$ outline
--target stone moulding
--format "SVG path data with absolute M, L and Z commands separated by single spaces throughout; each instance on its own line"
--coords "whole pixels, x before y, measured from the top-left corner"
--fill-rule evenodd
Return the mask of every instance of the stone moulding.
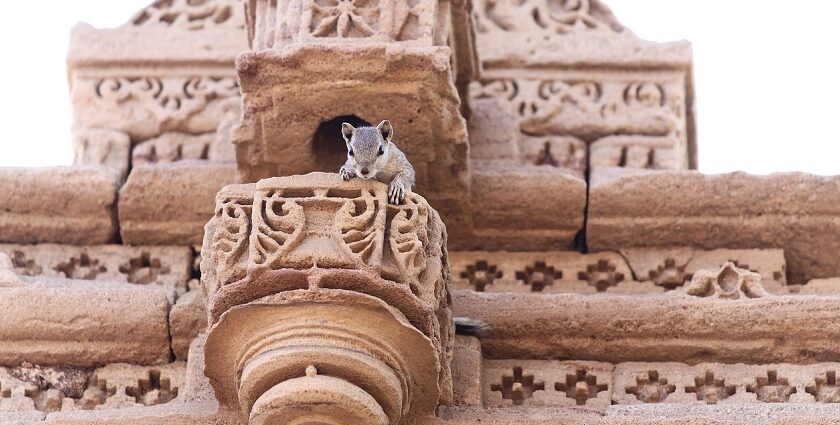
M 410 194 L 403 205 L 388 205 L 386 185 L 373 181 L 353 180 L 345 182 L 336 174 L 315 173 L 304 176 L 272 178 L 253 184 L 228 186 L 217 195 L 216 214 L 206 227 L 202 264 L 202 281 L 208 297 L 209 330 L 205 352 L 208 362 L 205 370 L 223 407 L 241 412 L 255 424 L 273 420 L 288 421 L 309 416 L 293 400 L 303 397 L 295 388 L 311 388 L 306 397 L 324 405 L 324 415 L 360 415 L 377 423 L 404 424 L 433 414 L 438 403 L 452 400 L 450 364 L 453 344 L 449 298 L 449 271 L 446 256 L 446 231 L 436 213 L 421 196 Z
M 453 295 L 456 316 L 482 320 L 490 326 L 490 332 L 481 340 L 485 355 L 490 358 L 563 358 L 614 362 L 635 361 L 679 361 L 693 363 L 708 361 L 758 363 L 776 362 L 807 363 L 817 361 L 834 361 L 840 351 L 840 327 L 834 319 L 840 312 L 837 296 L 778 295 L 756 298 L 724 299 L 697 297 L 673 292 L 661 295 L 632 297 L 611 295 L 523 294 L 499 294 L 456 291 Z

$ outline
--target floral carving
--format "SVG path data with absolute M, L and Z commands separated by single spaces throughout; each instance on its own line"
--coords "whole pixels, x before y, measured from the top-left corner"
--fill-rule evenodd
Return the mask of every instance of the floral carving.
M 339 231 L 346 253 L 352 257 L 358 257 L 363 265 L 370 266 L 376 266 L 381 262 L 382 252 L 382 234 L 377 231 L 376 220 L 381 219 L 381 215 L 384 211 L 381 206 L 381 201 L 372 194 L 363 190 L 361 196 L 354 199 L 347 199 L 337 213 L 335 222 L 339 227 Z
M 378 23 L 380 15 L 379 0 L 314 0 L 312 5 L 313 13 L 311 27 L 311 34 L 316 37 L 327 37 L 350 38 L 369 37 L 379 32 Z
M 282 197 L 279 193 L 272 191 L 266 193 L 259 193 L 255 203 L 255 209 L 252 213 L 253 231 L 250 238 L 251 251 L 252 255 L 251 261 L 257 265 L 266 265 L 273 268 L 274 263 L 297 246 L 304 239 L 303 231 L 306 221 L 303 206 L 294 199 Z
M 184 119 L 203 110 L 210 101 L 239 95 L 238 81 L 234 78 L 228 77 L 114 77 L 97 80 L 95 84 L 96 97 L 120 105 L 130 101 L 138 101 L 161 121 L 169 119 Z
M 420 273 L 426 269 L 426 254 L 425 249 L 429 242 L 426 224 L 429 219 L 429 213 L 426 207 L 418 203 L 413 194 L 409 194 L 406 198 L 404 207 L 395 207 L 397 210 L 390 222 L 390 232 L 389 236 L 390 248 L 397 267 L 403 275 L 410 277 L 413 281 L 419 282 Z
M 595 0 L 483 0 L 477 7 L 477 31 L 484 33 L 494 31 L 502 31 L 506 32 L 517 31 L 544 32 L 554 34 L 566 34 L 581 31 L 621 32 L 623 28 L 610 11 Z
M 720 270 L 702 270 L 695 273 L 687 290 L 688 295 L 700 297 L 714 297 L 724 299 L 757 298 L 768 296 L 762 285 L 760 275 L 737 267 L 732 262 L 727 262 Z
M 174 27 L 190 30 L 200 30 L 211 27 L 224 26 L 235 26 L 242 27 L 245 23 L 236 13 L 237 9 L 242 7 L 241 2 L 236 0 L 158 0 L 142 10 L 132 18 L 131 25 L 143 27 L 161 27 L 165 28 Z
M 250 199 L 226 199 L 216 211 L 216 217 L 217 223 L 212 244 L 212 248 L 216 259 L 217 268 L 216 272 L 219 282 L 223 285 L 244 277 L 246 271 L 244 262 L 247 258 L 249 236 L 251 232 L 251 224 L 252 204 Z

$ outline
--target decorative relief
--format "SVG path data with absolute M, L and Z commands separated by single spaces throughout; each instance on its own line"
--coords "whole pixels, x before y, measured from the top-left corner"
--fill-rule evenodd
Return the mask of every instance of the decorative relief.
M 410 282 L 414 284 L 419 283 L 419 276 L 426 267 L 426 248 L 429 244 L 427 224 L 429 217 L 428 206 L 418 202 L 416 194 L 412 193 L 406 196 L 404 205 L 388 207 L 393 211 L 393 215 L 390 219 L 389 246 L 394 263 L 402 275 L 407 276 L 418 277 L 418 281 Z
M 636 385 L 626 387 L 625 390 L 628 394 L 632 394 L 639 400 L 645 403 L 659 403 L 665 401 L 669 395 L 676 391 L 676 386 L 668 383 L 668 379 L 660 376 L 659 372 L 655 370 L 651 370 L 641 375 L 636 378 Z
M 279 192 L 270 191 L 266 193 L 259 192 L 254 202 L 256 208 L 252 211 L 253 223 L 253 231 L 250 236 L 251 252 L 251 261 L 257 265 L 266 265 L 270 267 L 276 267 L 277 261 L 290 252 L 302 239 L 302 232 L 306 221 L 302 206 L 297 200 L 284 198 Z
M 684 133 L 685 111 L 685 97 L 682 83 L 675 80 L 671 82 L 637 81 L 623 78 L 611 80 L 547 79 L 518 78 L 514 79 L 492 79 L 474 82 L 470 85 L 470 98 L 475 99 L 495 99 L 520 118 L 520 129 L 528 135 L 571 135 L 585 137 L 600 137 L 620 132 L 624 133 L 657 135 L 680 134 Z
M 750 271 L 738 268 L 732 262 L 728 262 L 719 270 L 703 270 L 696 272 L 686 290 L 689 295 L 700 297 L 714 297 L 724 299 L 757 298 L 768 296 L 761 283 L 761 275 Z
M 351 38 L 368 37 L 380 32 L 379 21 L 381 13 L 379 4 L 380 0 L 313 0 L 312 7 L 311 34 L 316 37 L 328 37 Z
M 477 31 L 481 33 L 502 32 L 530 32 L 536 35 L 541 33 L 552 34 L 566 34 L 580 31 L 621 32 L 623 28 L 606 8 L 602 6 L 595 0 L 482 0 L 476 6 Z
M 376 266 L 382 259 L 382 243 L 376 223 L 377 219 L 381 218 L 382 204 L 375 194 L 367 191 L 360 191 L 352 201 L 343 204 L 337 213 L 335 223 L 338 227 L 341 237 L 342 246 L 349 256 L 357 256 L 363 264 L 371 267 Z M 395 237 L 392 232 L 391 238 Z
M 141 27 L 177 28 L 194 31 L 208 28 L 224 26 L 244 27 L 244 19 L 238 11 L 244 7 L 242 1 L 232 0 L 158 0 L 142 10 L 131 19 L 131 25 Z
M 95 92 L 97 98 L 115 105 L 124 105 L 130 102 L 136 102 L 151 113 L 160 121 L 171 120 L 183 120 L 201 111 L 213 100 L 228 98 L 239 95 L 239 88 L 237 80 L 231 77 L 114 77 L 100 79 L 95 82 Z

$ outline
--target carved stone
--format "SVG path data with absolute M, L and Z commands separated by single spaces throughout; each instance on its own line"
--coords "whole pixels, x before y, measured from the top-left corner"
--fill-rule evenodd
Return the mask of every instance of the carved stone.
M 205 348 L 206 372 L 222 406 L 239 412 L 252 423 L 264 423 L 314 420 L 319 414 L 340 423 L 410 423 L 433 414 L 438 403 L 451 401 L 452 326 L 448 292 L 449 273 L 446 261 L 446 232 L 437 214 L 419 195 L 411 194 L 404 205 L 387 205 L 385 185 L 372 181 L 341 181 L 337 174 L 318 174 L 270 179 L 254 184 L 228 187 L 217 195 L 216 215 L 207 226 L 203 250 L 202 281 L 207 294 L 210 327 Z M 314 409 L 301 409 L 300 400 L 308 400 L 320 407 Z
M 73 143 L 75 154 L 74 165 L 81 166 L 103 166 L 115 170 L 120 176 L 122 180 L 126 179 L 129 169 L 129 163 L 131 148 L 131 141 L 128 135 L 120 131 L 101 129 L 76 130 L 73 134 Z

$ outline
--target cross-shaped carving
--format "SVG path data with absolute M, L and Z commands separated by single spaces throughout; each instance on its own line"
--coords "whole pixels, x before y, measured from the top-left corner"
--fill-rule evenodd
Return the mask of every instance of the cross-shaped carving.
M 83 253 L 78 257 L 73 257 L 67 262 L 61 263 L 54 268 L 55 271 L 62 273 L 68 278 L 72 279 L 95 280 L 98 275 L 107 271 L 106 267 L 102 266 L 97 259 L 91 259 L 87 253 Z
M 490 265 L 486 260 L 478 260 L 475 264 L 466 266 L 466 270 L 461 272 L 461 278 L 467 279 L 476 292 L 484 292 L 486 287 L 493 284 L 495 280 L 503 277 L 503 273 L 499 271 L 496 265 Z
M 514 405 L 522 405 L 526 399 L 531 398 L 536 391 L 541 391 L 545 389 L 544 382 L 540 381 L 535 382 L 535 378 L 533 374 L 524 374 L 522 367 L 513 367 L 513 375 L 502 375 L 502 383 L 491 384 L 491 390 L 500 392 L 503 399 L 512 400 Z
M 138 386 L 127 387 L 124 392 L 135 399 L 137 403 L 149 406 L 167 403 L 177 397 L 179 389 L 176 387 L 172 388 L 169 379 L 162 379 L 160 370 L 154 369 L 149 370 L 147 379 L 138 379 Z
M 658 265 L 656 270 L 649 270 L 649 278 L 655 285 L 660 286 L 669 291 L 681 286 L 688 280 L 691 278 L 691 274 L 685 272 L 686 264 L 681 265 L 677 265 L 675 258 L 667 258 L 663 264 Z
M 623 273 L 616 272 L 617 266 L 613 264 L 607 259 L 600 259 L 597 263 L 589 265 L 585 271 L 579 272 L 578 279 L 587 281 L 592 286 L 596 287 L 598 292 L 604 292 L 609 287 L 614 286 L 623 281 L 625 277 Z
M 721 400 L 728 398 L 736 393 L 736 385 L 731 385 L 727 386 L 724 379 L 715 379 L 714 372 L 709 369 L 704 376 L 695 377 L 695 386 L 686 386 L 685 393 L 696 393 L 697 400 L 704 401 L 708 404 L 714 404 Z
M 608 390 L 608 384 L 597 384 L 597 376 L 589 374 L 587 370 L 583 369 L 577 369 L 575 374 L 566 374 L 566 383 L 555 383 L 555 391 L 565 392 L 568 398 L 576 400 L 576 405 L 585 405 L 588 399 L 592 399 L 597 398 L 598 393 Z
M 35 263 L 35 261 L 27 258 L 24 252 L 20 251 L 14 251 L 11 257 L 15 271 L 18 274 L 26 276 L 33 276 L 40 275 L 43 269 Z
M 658 403 L 664 401 L 670 393 L 674 393 L 676 389 L 675 385 L 669 385 L 666 378 L 660 378 L 658 370 L 647 371 L 647 375 L 637 376 L 635 386 L 626 387 L 625 391 L 629 394 L 635 395 L 638 400 L 647 403 Z
M 516 271 L 516 278 L 522 282 L 525 286 L 530 286 L 532 292 L 540 292 L 545 288 L 553 284 L 556 279 L 562 279 L 563 274 L 561 270 L 557 270 L 552 266 L 548 266 L 544 261 L 538 261 L 532 266 L 526 267 L 524 271 Z
M 758 399 L 763 402 L 772 403 L 787 402 L 791 394 L 796 393 L 796 388 L 790 385 L 786 378 L 779 378 L 776 370 L 771 370 L 767 372 L 767 377 L 756 377 L 756 384 L 751 384 L 747 386 L 747 391 L 751 393 L 755 393 Z
M 119 267 L 119 271 L 127 276 L 129 282 L 140 284 L 147 284 L 156 282 L 161 275 L 169 273 L 169 268 L 162 266 L 161 260 L 152 256 L 147 252 L 142 252 L 139 257 L 132 258 L 126 263 Z
M 826 403 L 840 403 L 840 387 L 838 387 L 836 376 L 836 371 L 832 370 L 825 373 L 825 377 L 816 377 L 814 385 L 806 387 L 805 391 L 815 397 L 816 401 Z

